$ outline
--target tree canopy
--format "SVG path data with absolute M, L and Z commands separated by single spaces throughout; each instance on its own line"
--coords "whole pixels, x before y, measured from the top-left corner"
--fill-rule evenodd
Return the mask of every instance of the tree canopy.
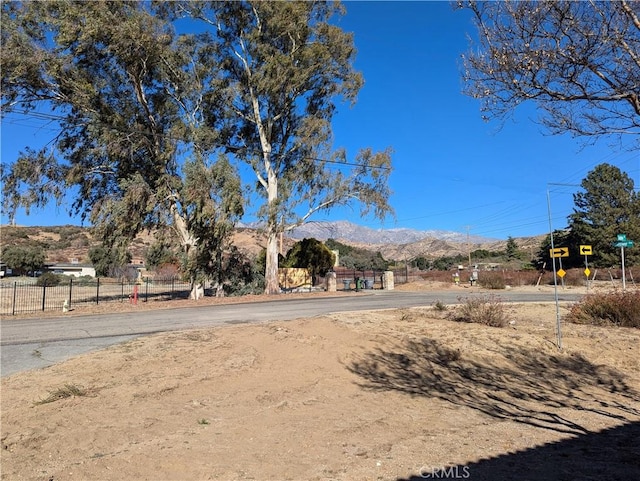
M 215 36 L 215 58 L 224 87 L 220 94 L 226 101 L 207 104 L 207 111 L 220 130 L 229 133 L 228 148 L 239 161 L 250 168 L 255 176 L 254 189 L 264 200 L 258 213 L 264 223 L 267 234 L 265 288 L 266 293 L 278 293 L 278 237 L 280 233 L 301 224 L 316 212 L 358 200 L 364 214 L 371 212 L 381 218 L 392 210 L 387 202 L 390 193 L 387 184 L 390 167 L 390 149 L 377 153 L 365 148 L 349 161 L 343 150 L 332 148 L 331 123 L 338 99 L 354 102 L 362 81 L 362 75 L 353 68 L 355 53 L 352 36 L 330 22 L 344 11 L 339 3 L 311 2 L 250 2 L 177 2 L 169 4 L 175 15 L 197 20 Z
M 45 251 L 44 251 L 36 246 L 10 246 L 3 249 L 2 258 L 8 267 L 16 271 L 17 274 L 26 275 L 29 273 L 43 268 L 46 257 Z
M 620 264 L 620 253 L 619 248 L 614 247 L 618 234 L 625 234 L 629 240 L 633 240 L 637 244 L 626 252 L 626 257 L 630 265 L 640 263 L 640 253 L 638 253 L 640 242 L 640 197 L 634 188 L 634 181 L 617 167 L 605 163 L 599 165 L 586 176 L 581 183 L 582 191 L 574 194 L 574 211 L 569 218 L 571 237 L 576 248 L 580 245 L 593 245 L 593 263 L 606 268 Z
M 312 282 L 314 286 L 318 276 L 324 276 L 328 271 L 332 269 L 335 263 L 335 257 L 331 250 L 320 241 L 313 238 L 305 238 L 295 244 L 287 253 L 285 263 L 287 267 L 306 268 L 312 277 Z
M 377 270 L 385 270 L 389 267 L 389 262 L 385 260 L 379 251 L 374 252 L 369 250 L 344 244 L 334 239 L 329 239 L 324 243 L 329 249 L 338 251 L 339 262 L 340 266 L 351 269 L 366 270 L 370 269 Z
M 349 161 L 345 152 L 332 146 L 331 123 L 337 99 L 354 102 L 363 78 L 353 67 L 355 52 L 353 37 L 330 22 L 343 11 L 339 3 L 309 2 L 126 2 L 27 2 L 2 4 L 2 104 L 4 112 L 37 115 L 43 111 L 60 128 L 50 143 L 42 149 L 26 149 L 2 173 L 5 210 L 9 215 L 18 208 L 41 207 L 53 199 L 60 202 L 70 190 L 76 192 L 72 212 L 90 220 L 108 248 L 119 251 L 142 229 L 169 225 L 178 235 L 192 280 L 219 263 L 206 258 L 209 249 L 224 249 L 226 236 L 246 207 L 240 182 L 230 181 L 240 170 L 254 174 L 250 184 L 265 200 L 258 213 L 268 234 L 266 265 L 266 292 L 277 292 L 277 234 L 305 221 L 315 212 L 358 200 L 363 211 L 382 217 L 391 211 L 387 181 L 390 170 L 390 150 L 377 153 L 365 148 Z M 186 21 L 195 33 L 176 31 Z M 229 162 L 218 169 L 215 164 L 227 161 L 217 155 L 226 154 Z
M 469 8 L 473 14 L 478 33 L 478 41 L 464 58 L 465 93 L 482 100 L 482 110 L 487 118 L 500 118 L 510 113 L 519 103 L 533 101 L 542 112 L 542 122 L 554 133 L 570 133 L 577 136 L 632 135 L 635 142 L 634 148 L 640 148 L 637 139 L 640 129 L 640 3 L 628 0 L 579 2 L 569 0 L 509 1 L 494 2 L 458 1 L 459 5 Z
M 58 130 L 51 142 L 41 149 L 26 148 L 2 174 L 4 186 L 4 209 L 10 213 L 19 207 L 41 207 L 54 199 L 61 202 L 69 190 L 76 192 L 71 212 L 89 220 L 111 256 L 122 257 L 130 241 L 142 230 L 166 226 L 174 229 L 184 252 L 189 275 L 195 281 L 194 259 L 199 245 L 226 231 L 214 228 L 203 233 L 199 228 L 203 215 L 231 220 L 239 214 L 237 202 L 225 203 L 220 200 L 239 195 L 237 182 L 215 183 L 213 174 L 216 162 L 210 159 L 215 131 L 205 125 L 202 107 L 204 95 L 203 82 L 213 83 L 217 71 L 206 46 L 197 42 L 194 35 L 178 35 L 170 24 L 146 2 L 5 2 L 2 7 L 2 100 L 4 111 L 36 116 L 43 110 Z M 189 175 L 184 169 L 191 165 L 202 165 L 198 176 Z M 197 200 L 193 194 L 196 181 L 199 192 Z M 205 178 L 214 182 L 204 186 Z

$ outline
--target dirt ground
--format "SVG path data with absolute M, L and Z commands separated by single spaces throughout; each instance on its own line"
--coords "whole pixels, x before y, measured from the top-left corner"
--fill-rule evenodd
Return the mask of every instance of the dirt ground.
M 446 320 L 452 306 L 443 311 L 430 307 L 347 313 L 285 322 L 239 325 L 154 335 L 74 358 L 48 368 L 4 377 L 1 381 L 2 480 L 381 480 L 460 479 L 483 480 L 640 480 L 640 334 L 639 330 L 563 324 L 563 351 L 557 350 L 555 304 L 508 305 L 510 325 L 503 329 Z M 424 284 L 401 288 L 426 289 L 434 287 Z

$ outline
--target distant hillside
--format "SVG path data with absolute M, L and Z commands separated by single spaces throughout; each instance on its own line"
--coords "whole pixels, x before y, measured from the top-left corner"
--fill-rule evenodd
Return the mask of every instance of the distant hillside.
M 441 231 L 415 231 L 408 229 L 375 230 L 345 222 L 326 224 L 315 223 L 296 229 L 294 235 L 284 236 L 282 248 L 284 253 L 298 240 L 304 237 L 314 237 L 321 240 L 332 238 L 346 244 L 381 253 L 386 260 L 398 260 L 411 259 L 421 256 L 432 258 L 457 255 L 466 255 L 471 251 L 482 249 L 492 251 L 505 250 L 506 242 L 470 236 L 469 243 L 463 234 Z M 0 227 L 0 243 L 3 248 L 14 245 L 36 245 L 47 251 L 47 262 L 69 262 L 74 259 L 80 262 L 89 262 L 88 253 L 90 248 L 100 244 L 92 237 L 90 228 L 68 226 L 38 227 L 4 226 Z M 266 237 L 260 230 L 248 228 L 238 228 L 235 233 L 233 241 L 240 251 L 251 257 L 257 255 L 266 245 Z M 154 234 L 144 232 L 131 243 L 130 251 L 134 259 L 144 259 L 147 250 L 154 240 Z M 533 255 L 538 249 L 545 236 L 514 238 L 520 249 Z
M 69 262 L 76 260 L 81 263 L 89 262 L 88 253 L 91 248 L 100 245 L 91 234 L 91 229 L 85 227 L 65 225 L 48 227 L 4 226 L 0 227 L 0 245 L 4 248 L 16 245 L 35 245 L 45 250 L 47 257 L 47 262 Z M 258 231 L 253 229 L 237 229 L 234 235 L 234 243 L 239 250 L 252 257 L 258 254 L 266 245 L 266 237 Z M 154 241 L 154 233 L 143 232 L 131 243 L 129 251 L 134 259 L 144 259 L 148 248 Z M 295 241 L 291 239 L 283 239 L 283 249 L 288 250 Z
M 336 222 L 311 222 L 293 230 L 289 235 L 294 238 L 299 239 L 306 237 L 312 237 L 322 240 L 332 238 L 346 244 L 380 252 L 386 260 L 397 260 L 412 259 L 420 256 L 431 258 L 459 255 L 466 255 L 470 252 L 480 249 L 491 251 L 503 251 L 508 243 L 504 240 L 499 240 L 472 235 L 467 238 L 466 234 L 450 231 L 434 230 L 420 231 L 406 228 L 384 229 L 373 229 L 343 221 Z M 532 256 L 536 253 L 544 239 L 545 235 L 530 237 L 514 238 L 519 248 Z
M 367 244 L 357 245 L 360 247 L 365 247 L 371 250 L 379 251 L 385 259 L 392 260 L 397 260 L 412 259 L 418 257 L 435 258 L 452 256 L 457 255 L 467 255 L 471 252 L 482 249 L 489 251 L 503 251 L 506 249 L 507 241 L 468 242 L 456 242 L 433 238 L 427 238 L 414 242 L 403 244 L 383 244 L 375 245 Z M 546 235 L 531 237 L 513 238 L 520 250 L 528 253 L 530 257 L 534 257 Z

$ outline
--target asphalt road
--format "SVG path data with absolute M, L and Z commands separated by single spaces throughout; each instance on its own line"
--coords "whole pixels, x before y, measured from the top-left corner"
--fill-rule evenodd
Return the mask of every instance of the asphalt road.
M 142 312 L 46 318 L 19 319 L 3 318 L 0 327 L 0 373 L 4 376 L 27 370 L 46 367 L 79 354 L 103 348 L 145 335 L 162 332 L 243 323 L 252 323 L 279 320 L 290 320 L 339 312 L 411 307 L 431 305 L 437 301 L 447 304 L 457 304 L 461 291 L 406 292 L 405 291 L 362 291 L 359 295 L 339 297 L 298 298 L 294 295 L 283 295 L 282 299 L 270 301 L 146 311 Z M 506 302 L 555 302 L 554 292 L 529 292 L 509 291 L 500 291 L 497 295 Z M 559 301 L 576 301 L 581 295 L 559 291 L 558 296 Z M 464 297 L 487 294 L 476 291 L 465 291 Z

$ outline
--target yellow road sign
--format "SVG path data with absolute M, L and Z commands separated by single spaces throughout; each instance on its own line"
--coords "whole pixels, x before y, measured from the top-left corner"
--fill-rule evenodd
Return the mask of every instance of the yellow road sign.
M 588 275 L 589 276 L 591 271 L 590 270 L 589 268 L 585 268 L 584 273 L 588 279 Z
M 580 255 L 592 255 L 592 246 L 590 245 L 580 245 L 579 251 L 580 253 Z
M 566 275 L 566 271 L 562 270 L 564 269 L 560 269 L 557 271 L 557 275 L 561 278 L 562 278 Z
M 550 249 L 550 256 L 553 258 L 564 257 L 568 257 L 569 255 L 569 249 L 566 247 L 560 247 L 558 248 Z

